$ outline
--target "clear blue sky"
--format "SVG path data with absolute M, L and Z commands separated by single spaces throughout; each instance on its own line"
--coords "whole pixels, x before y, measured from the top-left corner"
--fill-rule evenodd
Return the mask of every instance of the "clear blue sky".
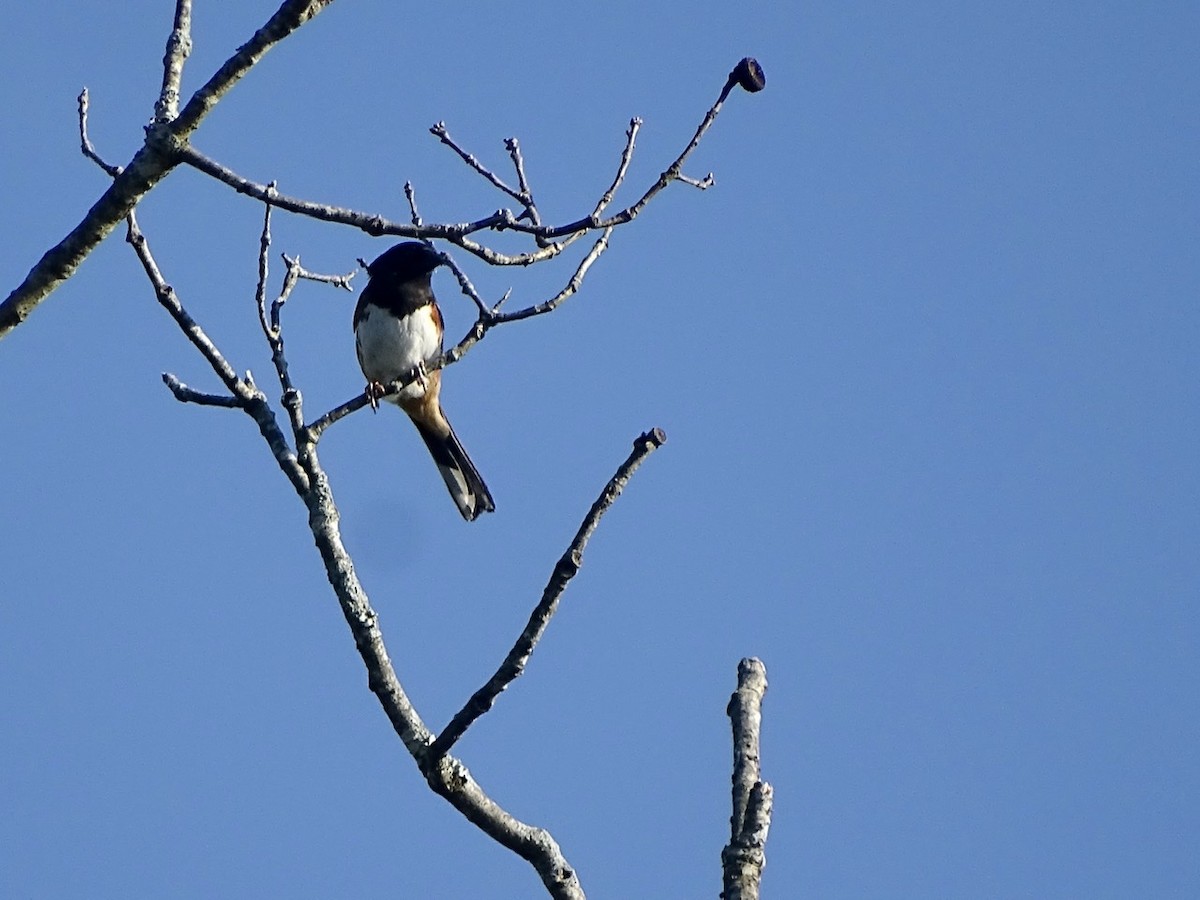
M 344 420 L 322 442 L 350 549 L 381 618 L 399 672 L 428 723 L 441 726 L 505 653 L 587 507 L 640 430 L 658 424 L 669 436 L 605 521 L 527 673 L 458 747 L 474 774 L 515 815 L 552 829 L 592 897 L 715 897 L 727 828 L 730 742 L 724 709 L 741 656 L 758 654 L 769 667 L 763 766 L 776 791 L 766 897 L 1192 897 L 1200 895 L 1199 435 L 1200 13 L 1194 3 L 545 4 L 473 7 L 340 1 L 253 71 L 202 127 L 195 144 L 247 176 L 301 196 L 405 217 L 403 182 L 412 180 L 427 220 L 471 220 L 504 203 L 426 132 L 438 120 L 494 167 L 506 166 L 502 138 L 518 135 L 545 218 L 563 222 L 587 210 L 611 177 L 630 115 L 645 118 L 626 203 L 675 156 L 740 56 L 758 56 L 769 78 L 764 94 L 735 94 L 687 172 L 717 177 L 707 194 L 678 184 L 615 240 L 578 295 L 553 316 L 499 330 L 445 375 L 444 405 L 496 496 L 497 514 L 464 525 L 405 417 L 389 409 Z M 530 897 L 542 890 L 531 870 L 478 833 L 424 786 L 372 697 L 294 496 L 243 415 L 176 404 L 159 382 L 164 370 L 204 389 L 217 383 L 160 309 L 118 233 L 0 349 L 0 894 L 15 897 Z M 106 178 L 77 153 L 75 95 L 91 88 L 93 140 L 110 162 L 126 162 L 152 109 L 172 4 L 144 0 L 121 7 L 53 1 L 8 7 L 0 34 L 0 109 L 5 121 L 0 280 L 6 293 L 102 192 Z M 271 384 L 252 305 L 260 208 L 190 171 L 174 172 L 141 207 L 140 220 L 170 281 L 236 366 Z M 351 296 L 302 285 L 285 312 L 292 366 L 313 415 L 362 390 L 350 333 Z M 185 87 L 195 89 L 268 14 L 274 3 L 198 3 Z M 274 244 L 316 270 L 343 272 L 389 245 L 348 229 L 279 217 Z M 570 270 L 489 270 L 463 259 L 484 295 L 543 300 Z M 467 327 L 471 309 L 445 274 L 435 281 L 454 336 Z

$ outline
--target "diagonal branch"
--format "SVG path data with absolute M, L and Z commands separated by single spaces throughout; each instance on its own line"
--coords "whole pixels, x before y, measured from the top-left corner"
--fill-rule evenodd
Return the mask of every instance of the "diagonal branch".
M 129 212 L 127 241 L 133 248 L 154 290 L 159 303 L 171 316 L 183 333 L 202 355 L 227 388 L 233 401 L 253 418 L 282 470 L 299 494 L 308 489 L 308 481 L 284 435 L 266 398 L 249 377 L 241 379 L 206 333 L 184 307 L 174 289 L 164 278 L 151 251 L 147 240 L 139 228 L 134 214 Z M 177 390 L 176 385 L 183 386 L 173 375 L 164 375 L 164 381 L 176 398 L 184 402 L 197 402 L 206 405 L 226 405 L 213 400 L 218 395 L 204 395 L 189 389 Z
M 205 85 L 195 92 L 173 123 L 176 136 L 183 140 L 189 137 L 217 103 L 271 49 L 324 10 L 334 0 L 285 0 L 264 25 L 224 63 Z
M 484 165 L 472 154 L 460 146 L 450 135 L 445 122 L 439 121 L 429 129 L 430 133 L 439 138 L 442 143 L 449 147 L 472 169 L 478 173 L 496 188 L 524 205 L 528 204 L 528 195 L 510 186 Z
M 455 224 L 423 224 L 392 221 L 383 216 L 272 193 L 267 185 L 252 182 L 188 145 L 177 148 L 181 161 L 224 183 L 244 195 L 263 201 L 270 199 L 273 204 L 294 213 L 353 227 L 373 236 L 388 235 L 426 240 L 445 239 L 495 266 L 526 266 L 558 256 L 574 239 L 587 232 L 605 230 L 631 222 L 655 196 L 676 180 L 703 189 L 713 185 L 712 174 L 698 180 L 682 174 L 682 167 L 712 125 L 733 88 L 739 85 L 751 93 L 762 89 L 766 79 L 756 61 L 746 57 L 731 71 L 717 101 L 710 107 L 688 144 L 672 163 L 634 204 L 606 218 L 600 217 L 627 173 L 640 120 L 632 120 L 616 178 L 590 215 L 566 224 L 552 227 L 541 224 L 533 208 L 517 146 L 509 148 L 523 186 L 520 190 L 511 187 L 452 140 L 442 122 L 430 129 L 471 167 L 504 193 L 520 202 L 525 209 L 519 218 L 505 208 L 473 221 Z M 537 250 L 506 255 L 471 238 L 481 231 L 513 231 L 530 235 L 538 245 Z
M 156 123 L 149 128 L 143 145 L 71 232 L 45 253 L 16 288 L 0 304 L 0 340 L 22 324 L 39 304 L 75 273 L 84 260 L 126 217 L 143 197 L 179 163 L 178 150 L 220 99 L 266 52 L 322 10 L 333 0 L 286 0 L 264 26 L 225 63 L 203 88 L 194 95 L 177 118 L 168 123 Z
M 712 175 L 699 181 L 681 175 L 682 166 L 696 148 L 715 120 L 729 95 L 735 86 L 740 86 L 749 92 L 757 92 L 765 86 L 765 77 L 760 66 L 754 59 L 747 57 L 740 61 L 736 67 L 730 72 L 717 100 L 706 114 L 689 143 L 670 166 L 662 173 L 657 181 L 634 204 L 606 219 L 599 220 L 594 216 L 556 228 L 544 229 L 542 233 L 544 237 L 551 238 L 573 233 L 582 227 L 601 228 L 624 224 L 634 219 L 656 195 L 676 180 L 684 180 L 696 187 L 705 188 L 712 184 Z
M 508 313 L 496 313 L 489 324 L 502 324 L 541 315 L 550 312 L 579 290 L 588 271 L 607 247 L 614 228 L 610 227 L 605 229 L 589 251 L 580 262 L 565 287 L 553 297 L 539 304 Z
M 644 433 L 634 441 L 632 452 L 616 471 L 592 506 L 570 544 L 556 565 L 538 603 L 525 628 L 497 670 L 453 718 L 428 749 L 427 759 L 434 762 L 448 752 L 474 722 L 491 709 L 499 695 L 522 674 L 533 652 L 544 633 L 567 587 L 582 565 L 584 549 L 604 514 L 612 505 L 645 459 L 666 441 L 665 433 L 658 427 Z

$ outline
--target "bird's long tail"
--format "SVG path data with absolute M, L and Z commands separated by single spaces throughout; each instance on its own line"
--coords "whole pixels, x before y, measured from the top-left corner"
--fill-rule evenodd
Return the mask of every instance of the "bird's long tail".
M 442 476 L 451 495 L 464 519 L 471 522 L 484 512 L 494 511 L 495 505 L 488 488 L 447 420 L 442 416 L 446 431 L 442 434 L 425 422 L 414 421 Z

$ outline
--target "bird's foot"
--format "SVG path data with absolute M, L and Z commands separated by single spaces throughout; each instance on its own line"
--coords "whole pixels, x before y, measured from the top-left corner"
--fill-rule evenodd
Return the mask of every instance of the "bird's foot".
M 428 373 L 425 361 L 422 360 L 417 363 L 414 370 L 415 374 L 414 383 L 419 386 L 422 394 L 427 390 L 428 382 Z
M 380 382 L 376 381 L 369 381 L 366 386 L 365 391 L 370 405 L 373 411 L 377 412 L 379 405 L 379 400 L 383 397 L 386 392 L 386 386 Z

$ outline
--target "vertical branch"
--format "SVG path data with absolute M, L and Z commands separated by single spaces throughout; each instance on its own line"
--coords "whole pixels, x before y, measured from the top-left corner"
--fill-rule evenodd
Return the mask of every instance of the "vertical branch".
M 173 28 L 167 42 L 163 63 L 163 79 L 159 97 L 155 105 L 154 122 L 165 123 L 174 119 L 178 114 L 178 109 L 184 64 L 192 49 L 191 26 L 191 0 L 177 0 Z
M 758 658 L 745 658 L 738 666 L 738 687 L 731 697 L 727 710 L 732 725 L 734 758 L 732 792 L 731 838 L 722 853 L 723 885 L 722 900 L 758 900 L 762 871 L 766 864 L 765 849 L 773 805 L 772 787 L 761 780 L 760 755 L 761 707 L 767 686 L 765 665 Z
M 270 229 L 271 213 L 272 208 L 269 197 L 264 203 L 264 219 L 260 237 L 260 244 L 258 262 L 258 277 L 255 298 L 260 325 L 264 335 L 274 350 L 274 342 L 278 335 L 268 318 L 266 303 L 266 287 L 269 273 L 268 258 L 272 238 Z M 267 186 L 269 194 L 274 192 L 276 182 L 272 181 Z

